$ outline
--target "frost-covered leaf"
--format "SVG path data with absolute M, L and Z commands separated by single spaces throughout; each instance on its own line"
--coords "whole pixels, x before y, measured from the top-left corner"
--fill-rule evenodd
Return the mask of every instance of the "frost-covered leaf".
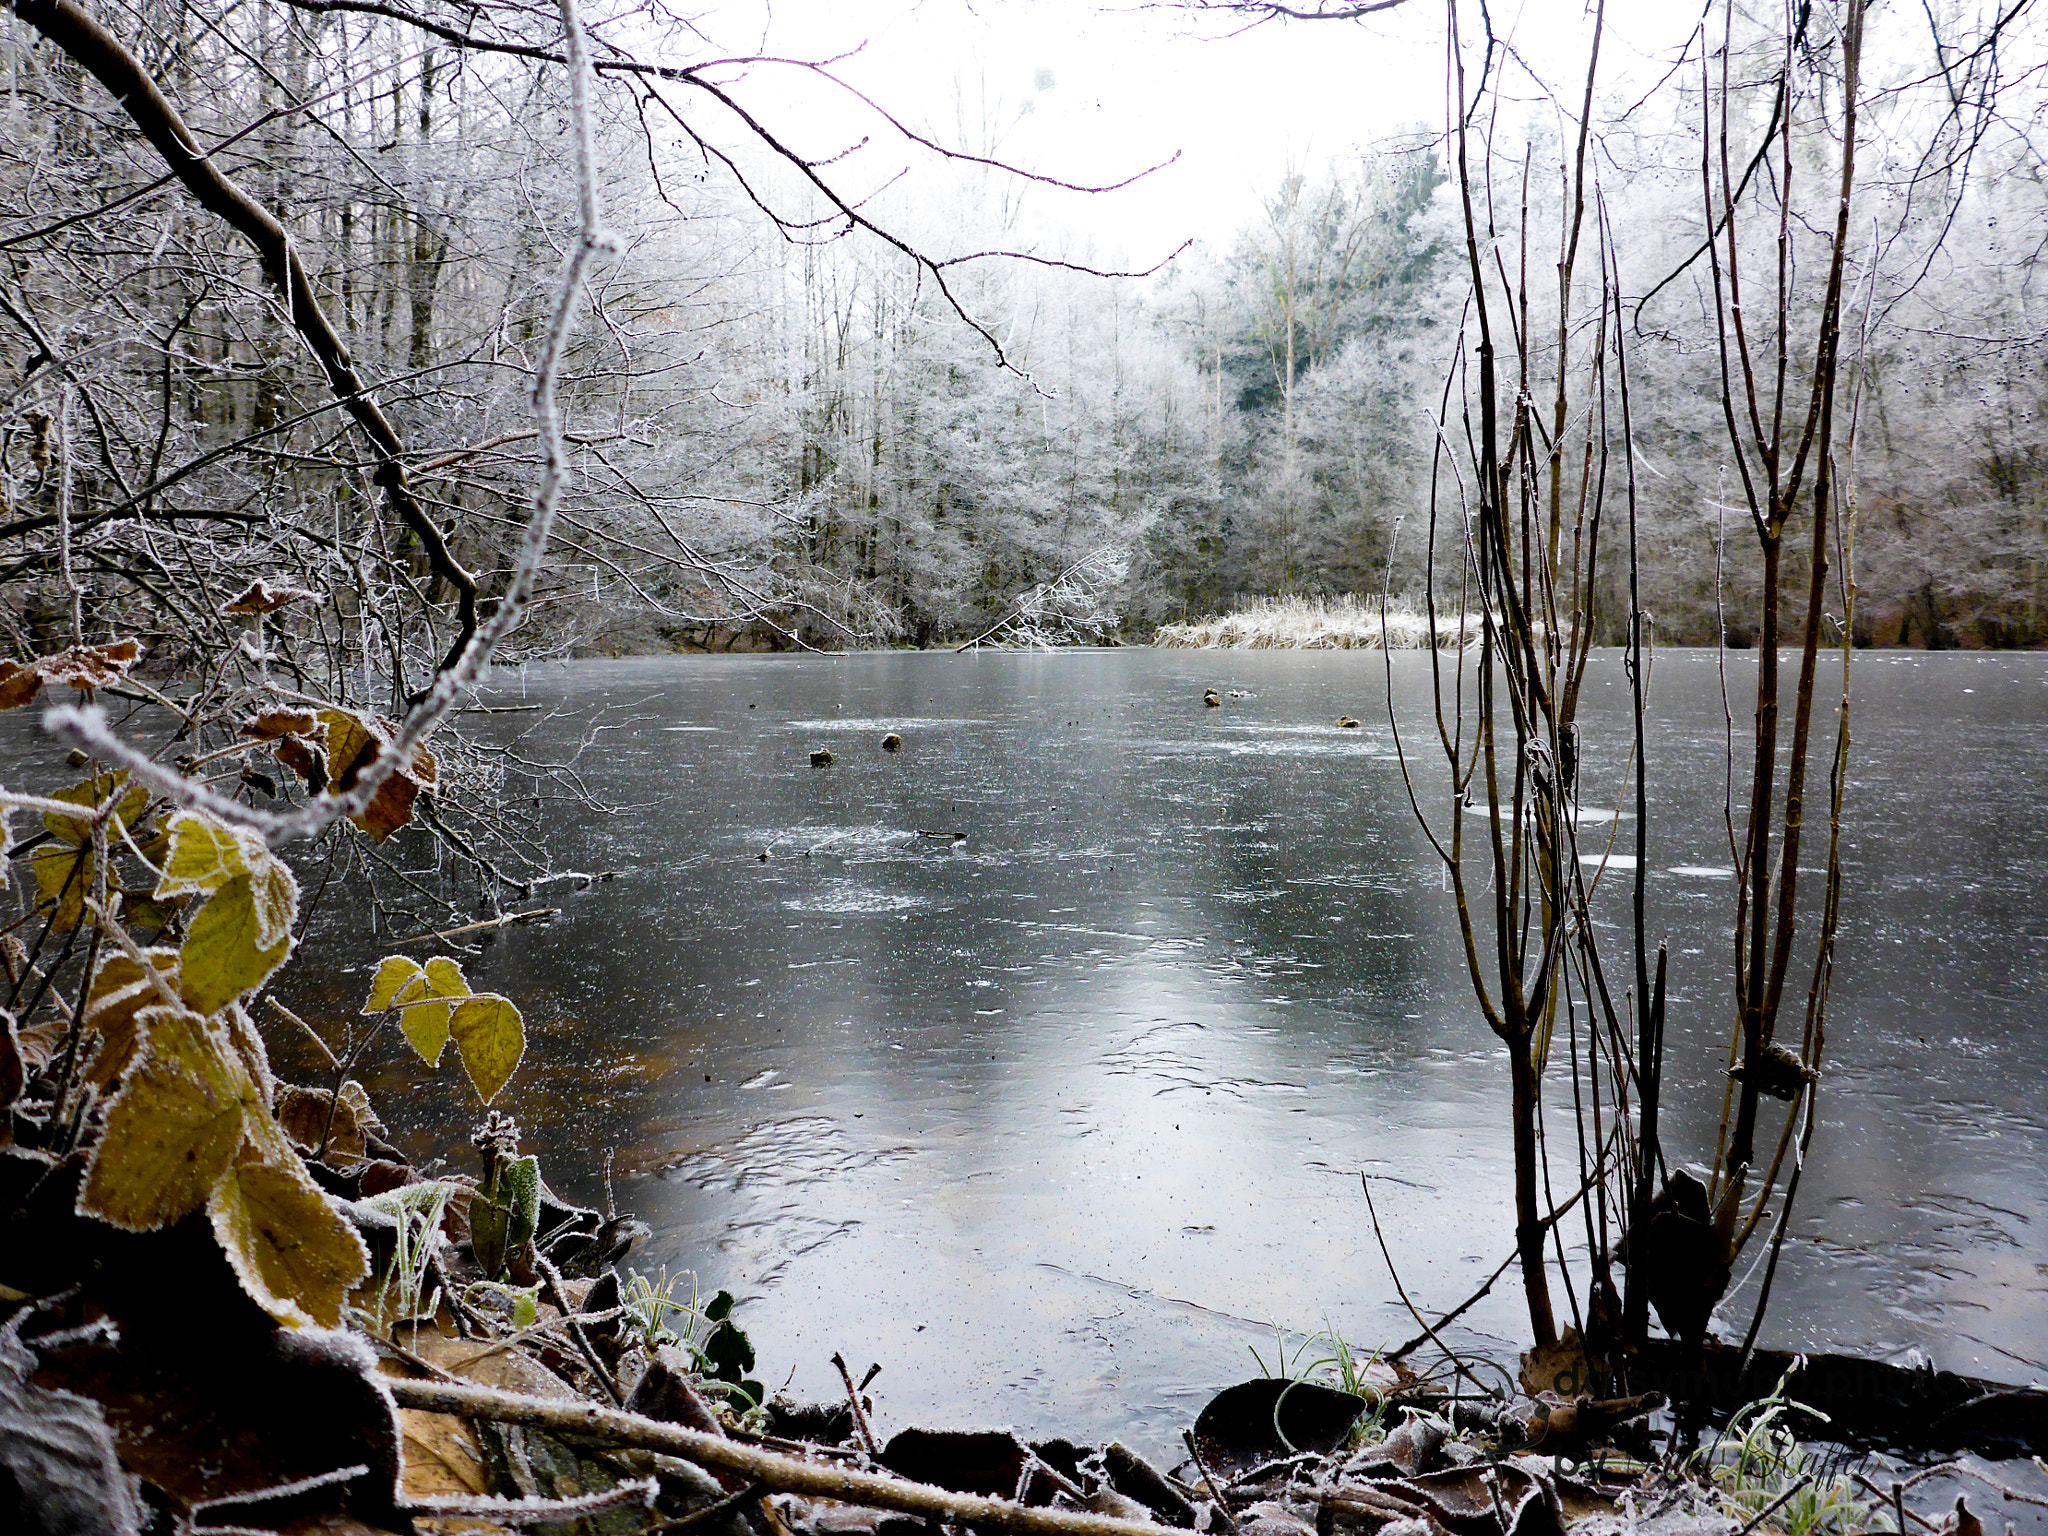
M 289 587 L 272 588 L 260 577 L 222 607 L 221 612 L 226 615 L 267 614 L 291 603 L 303 601 L 318 602 L 318 595 L 310 591 Z
M 364 1013 L 381 1012 L 391 1007 L 408 984 L 423 975 L 423 969 L 419 963 L 405 956 L 393 955 L 385 958 L 380 964 L 373 978 L 370 994 L 363 1008 Z
M 263 1038 L 247 1011 L 238 1002 L 230 1005 L 220 1017 L 225 1020 L 229 1045 L 241 1059 L 257 1088 L 260 1103 L 267 1111 L 271 1108 L 276 1086 Z
M 401 993 L 398 1001 L 403 1007 L 401 1026 L 407 1038 L 421 1058 L 431 1066 L 436 1066 L 451 1036 L 451 1004 L 443 1001 L 419 1002 L 420 998 L 461 999 L 469 997 L 469 988 L 458 964 L 448 957 L 435 957 L 427 962 L 421 974 L 412 985 Z
M 279 1127 L 298 1145 L 309 1150 L 320 1148 L 324 1138 L 327 1149 L 355 1157 L 363 1156 L 365 1148 L 363 1133 L 353 1106 L 345 1096 L 339 1100 L 328 1090 L 285 1085 L 276 1096 L 275 1111 Z
M 525 1042 L 523 1021 L 517 1008 L 508 999 L 490 993 L 471 997 L 455 1006 L 449 1028 L 468 1074 L 483 1104 L 491 1103 L 522 1059 Z
M 16 1034 L 16 1023 L 13 1013 L 0 1008 L 0 1110 L 5 1110 L 19 1098 L 26 1081 L 26 1066 Z
M 385 1129 L 382 1121 L 376 1114 L 368 1094 L 362 1083 L 350 1077 L 341 1086 L 339 1097 L 352 1111 L 359 1126 L 379 1133 Z
M 261 741 L 272 741 L 290 735 L 313 737 L 322 731 L 318 716 L 310 710 L 278 709 L 265 712 L 244 723 L 239 730 L 239 735 Z
M 161 992 L 127 954 L 118 950 L 104 955 L 95 973 L 85 1007 L 85 1024 L 98 1032 L 101 1044 L 87 1071 L 87 1081 L 104 1091 L 124 1075 L 142 1041 L 138 1014 L 146 1008 L 166 1006 Z M 178 961 L 178 951 L 162 948 L 143 951 L 145 956 L 158 971 L 174 977 Z
M 328 707 L 311 714 L 275 710 L 243 726 L 242 734 L 273 742 L 277 759 L 300 776 L 310 794 L 343 794 L 354 787 L 362 770 L 372 762 L 396 733 L 396 726 L 384 718 Z M 420 790 L 434 786 L 439 775 L 435 758 L 423 748 L 415 747 L 408 763 L 386 779 L 364 812 L 350 819 L 379 842 L 412 820 L 412 809 Z
M 270 1315 L 289 1326 L 337 1326 L 348 1291 L 369 1272 L 369 1256 L 360 1236 L 311 1180 L 294 1154 L 270 1161 L 253 1150 L 234 1164 L 213 1188 L 207 1209 L 216 1236 L 247 1293 Z
M 258 838 L 193 812 L 180 811 L 168 823 L 169 843 L 163 876 L 153 893 L 158 901 L 185 894 L 210 895 L 235 878 L 251 874 L 263 862 L 273 858 Z
M 83 916 L 85 899 L 92 887 L 94 862 L 91 847 L 69 847 L 52 843 L 40 849 L 29 860 L 37 885 L 37 904 L 56 903 L 51 925 L 56 932 L 69 932 L 77 927 Z
M 44 679 L 34 665 L 7 660 L 0 662 L 0 710 L 17 708 L 32 702 L 41 688 Z
M 48 798 L 78 806 L 81 810 L 76 816 L 46 811 L 44 818 L 45 827 L 58 841 L 71 848 L 79 847 L 89 841 L 93 816 L 103 804 L 128 782 L 128 774 L 123 770 L 110 775 L 97 775 L 69 788 L 56 792 Z M 121 795 L 108 827 L 109 838 L 114 841 L 141 816 L 149 801 L 149 793 L 145 786 L 135 785 Z
M 291 946 L 289 927 L 296 910 L 296 883 L 280 861 L 263 876 L 240 876 L 221 887 L 191 921 L 181 958 L 180 993 L 200 1012 L 211 1013 L 262 982 L 285 961 Z M 260 942 L 265 931 L 279 935 L 268 946 Z
M 142 644 L 134 637 L 96 646 L 82 646 L 26 662 L 0 662 L 0 711 L 30 703 L 44 684 L 66 685 L 82 690 L 98 688 L 122 678 L 143 654 Z
M 246 1122 L 252 1115 L 268 1123 L 254 1081 L 218 1031 L 197 1013 L 158 1006 L 140 1011 L 137 1019 L 146 1037 L 123 1087 L 109 1107 L 105 1128 L 95 1149 L 78 1202 L 80 1211 L 129 1230 L 148 1230 L 178 1219 L 201 1207 L 242 1144 Z
M 429 989 L 438 997 L 459 998 L 470 996 L 470 988 L 458 962 L 447 956 L 438 956 L 427 960 L 424 969 Z
M 114 1437 L 100 1405 L 88 1397 L 35 1385 L 31 1379 L 38 1365 L 36 1353 L 18 1338 L 18 1329 L 37 1314 L 31 1308 L 18 1311 L 0 1329 L 0 1486 L 10 1489 L 8 1529 L 30 1536 L 58 1533 L 101 1533 L 105 1536 L 132 1536 L 140 1528 L 133 1490 L 117 1459 Z

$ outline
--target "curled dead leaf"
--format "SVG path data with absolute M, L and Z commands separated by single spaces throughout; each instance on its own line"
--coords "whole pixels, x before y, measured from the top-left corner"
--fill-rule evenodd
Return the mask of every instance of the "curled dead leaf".
M 23 706 L 31 702 L 44 684 L 65 685 L 82 690 L 96 689 L 123 678 L 144 653 L 140 640 L 131 637 L 100 645 L 75 647 L 52 655 L 23 662 L 0 661 L 0 710 Z
M 227 615 L 254 614 L 267 614 L 294 602 L 318 602 L 318 594 L 307 590 L 289 587 L 272 588 L 260 577 L 222 607 L 221 612 Z

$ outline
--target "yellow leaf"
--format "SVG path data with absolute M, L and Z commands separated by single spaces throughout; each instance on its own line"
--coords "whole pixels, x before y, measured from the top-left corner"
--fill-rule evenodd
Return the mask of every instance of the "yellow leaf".
M 230 1047 L 237 1053 L 256 1086 L 259 1104 L 267 1111 L 272 1107 L 277 1083 L 271 1070 L 263 1038 L 246 1010 L 238 1002 L 230 1005 L 221 1018 L 225 1023 Z
M 466 1070 L 483 1104 L 490 1104 L 522 1059 L 525 1042 L 522 1016 L 508 999 L 490 993 L 472 997 L 455 1006 L 450 1029 Z
M 254 864 L 251 871 L 252 893 L 257 920 L 256 942 L 259 948 L 267 950 L 288 939 L 298 908 L 298 888 L 295 876 L 284 862 L 266 851 L 260 861 Z
M 245 1122 L 253 1116 L 268 1122 L 246 1068 L 204 1018 L 187 1011 L 162 1006 L 138 1011 L 137 1021 L 146 1038 L 123 1088 L 112 1102 L 78 1202 L 79 1211 L 129 1230 L 148 1230 L 181 1218 L 203 1205 L 243 1141 Z
M 36 877 L 39 905 L 50 901 L 57 904 L 52 920 L 53 931 L 70 932 L 78 926 L 84 911 L 83 903 L 93 884 L 94 862 L 90 846 L 47 845 L 31 856 L 30 862 Z
M 450 1037 L 451 1010 L 447 1001 L 421 1002 L 415 1000 L 428 996 L 439 998 L 466 998 L 470 991 L 457 963 L 446 957 L 430 959 L 414 983 L 402 991 L 398 1001 L 406 1005 L 401 1015 L 401 1027 L 408 1041 L 428 1065 L 437 1066 Z
M 391 1007 L 410 982 L 422 976 L 422 966 L 408 957 L 393 954 L 381 962 L 374 976 L 370 993 L 362 1011 L 366 1013 L 381 1012 Z
M 100 1034 L 100 1046 L 87 1071 L 87 1081 L 103 1091 L 119 1080 L 133 1060 L 142 1038 L 137 1016 L 142 1009 L 165 1006 L 160 990 L 126 954 L 118 951 L 105 956 L 96 970 L 86 1004 L 85 1021 Z M 159 972 L 174 974 L 178 959 L 177 951 L 160 948 L 143 952 Z
M 207 1208 L 214 1232 L 246 1292 L 278 1321 L 290 1326 L 337 1326 L 348 1291 L 369 1272 L 369 1255 L 360 1237 L 311 1180 L 295 1155 L 288 1154 L 274 1163 L 253 1155 L 237 1161 L 213 1189 Z
M 67 789 L 56 792 L 50 798 L 81 807 L 77 816 L 53 812 L 45 812 L 44 823 L 55 839 L 74 849 L 89 840 L 92 815 L 129 780 L 127 772 L 123 770 L 112 774 L 97 775 Z M 123 794 L 108 827 L 109 840 L 118 840 L 123 829 L 132 825 L 146 807 L 150 797 L 146 786 L 136 785 Z
M 265 925 L 260 907 L 278 898 L 275 882 L 267 882 L 260 900 L 253 876 L 240 876 L 218 889 L 191 921 L 181 959 L 180 992 L 200 1012 L 212 1013 L 260 983 L 282 964 L 292 946 L 288 930 L 267 947 L 258 942 Z M 296 910 L 296 887 L 288 872 L 282 871 L 292 911 Z
M 361 771 L 377 756 L 397 729 L 381 717 L 364 718 L 336 709 L 322 709 L 319 716 L 327 729 L 327 771 L 333 793 L 343 793 L 353 788 Z M 379 843 L 412 820 L 412 805 L 421 789 L 434 787 L 438 774 L 436 761 L 424 748 L 415 748 L 408 762 L 383 782 L 365 812 L 351 819 Z
M 160 901 L 182 894 L 210 895 L 237 877 L 251 874 L 257 865 L 272 858 L 265 847 L 253 836 L 191 812 L 179 812 L 169 822 L 170 845 L 163 876 L 153 894 Z
M 450 998 L 462 998 L 470 995 L 470 989 L 458 962 L 449 957 L 440 956 L 430 959 L 424 967 L 429 988 L 435 995 Z

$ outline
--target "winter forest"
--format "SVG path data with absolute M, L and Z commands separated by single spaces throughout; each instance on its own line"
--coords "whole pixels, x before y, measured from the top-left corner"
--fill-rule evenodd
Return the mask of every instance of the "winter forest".
M 1472 341 L 1464 217 L 1440 122 L 1286 176 L 1232 241 L 1188 248 L 1155 270 L 1123 273 L 1019 220 L 1040 172 L 1004 159 L 1002 109 L 960 110 L 947 138 L 916 135 L 875 102 L 869 132 L 906 140 L 911 173 L 868 186 L 753 113 L 749 89 L 770 70 L 838 90 L 823 64 L 745 58 L 747 17 L 684 18 L 652 7 L 594 20 L 601 199 L 620 242 L 589 270 L 590 314 L 561 370 L 573 466 L 537 608 L 507 656 L 713 647 L 923 645 L 975 636 L 1036 586 L 1082 566 L 1086 637 L 1128 637 L 1279 594 L 1414 598 L 1428 573 L 1427 519 L 1456 501 L 1454 364 Z M 266 0 L 246 6 L 128 4 L 99 13 L 225 180 L 278 222 L 331 329 L 331 349 L 308 342 L 244 233 L 194 200 L 76 49 L 52 46 L 37 16 L 67 8 L 18 3 L 1 37 L 0 218 L 0 619 L 19 654 L 67 639 L 75 590 L 82 638 L 131 633 L 198 653 L 217 643 L 221 603 L 254 576 L 331 595 L 310 648 L 385 705 L 418 689 L 470 610 L 503 587 L 537 455 L 527 396 L 546 307 L 575 216 L 553 11 Z M 2039 282 L 2048 223 L 2035 17 L 1954 3 L 1873 10 L 1842 312 L 1856 421 L 1836 452 L 1853 499 L 1858 643 L 1922 647 L 2038 645 L 2048 634 L 2048 374 Z M 1780 325 L 1806 329 L 1841 103 L 1837 44 L 1817 22 L 1792 42 L 1739 6 L 1713 13 L 1649 93 L 1592 92 L 1594 183 L 1629 368 L 1644 602 L 1664 643 L 1744 642 L 1755 555 L 1727 451 L 1705 226 L 1724 172 L 1749 207 L 1746 261 L 1793 264 Z M 1567 220 L 1578 84 L 1542 80 L 1508 44 L 1467 39 L 1498 87 L 1470 127 L 1486 141 L 1488 274 L 1539 342 L 1558 301 L 1542 250 Z M 1593 605 L 1597 634 L 1621 638 L 1620 602 Z

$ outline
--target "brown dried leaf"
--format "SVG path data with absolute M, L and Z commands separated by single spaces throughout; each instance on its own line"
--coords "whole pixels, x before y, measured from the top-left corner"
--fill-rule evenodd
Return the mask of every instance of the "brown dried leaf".
M 43 680 L 35 665 L 11 661 L 0 661 L 0 710 L 18 708 L 30 703 L 41 689 Z
M 289 587 L 272 588 L 260 578 L 222 607 L 221 612 L 228 615 L 245 614 L 267 614 L 291 603 L 303 601 L 318 602 L 318 595 L 310 591 Z
M 329 779 L 324 746 L 296 736 L 284 736 L 276 741 L 273 751 L 280 763 L 300 776 L 310 793 L 318 794 L 325 790 Z
M 331 1091 L 287 1084 L 280 1088 L 275 1105 L 277 1123 L 292 1140 L 308 1150 L 319 1148 L 325 1135 L 328 1150 L 354 1157 L 363 1156 L 365 1149 L 363 1130 L 356 1117 L 355 1107 L 345 1094 L 336 1105 Z M 332 1128 L 329 1134 L 330 1109 L 332 1113 Z
M 83 646 L 24 662 L 0 662 L 0 711 L 28 704 L 45 683 L 67 685 L 81 690 L 98 689 L 124 676 L 141 657 L 144 649 L 138 639 L 128 638 L 97 646 Z
M 287 736 L 317 736 L 320 730 L 320 721 L 312 710 L 276 709 L 264 712 L 241 726 L 239 735 L 260 741 L 272 741 Z

